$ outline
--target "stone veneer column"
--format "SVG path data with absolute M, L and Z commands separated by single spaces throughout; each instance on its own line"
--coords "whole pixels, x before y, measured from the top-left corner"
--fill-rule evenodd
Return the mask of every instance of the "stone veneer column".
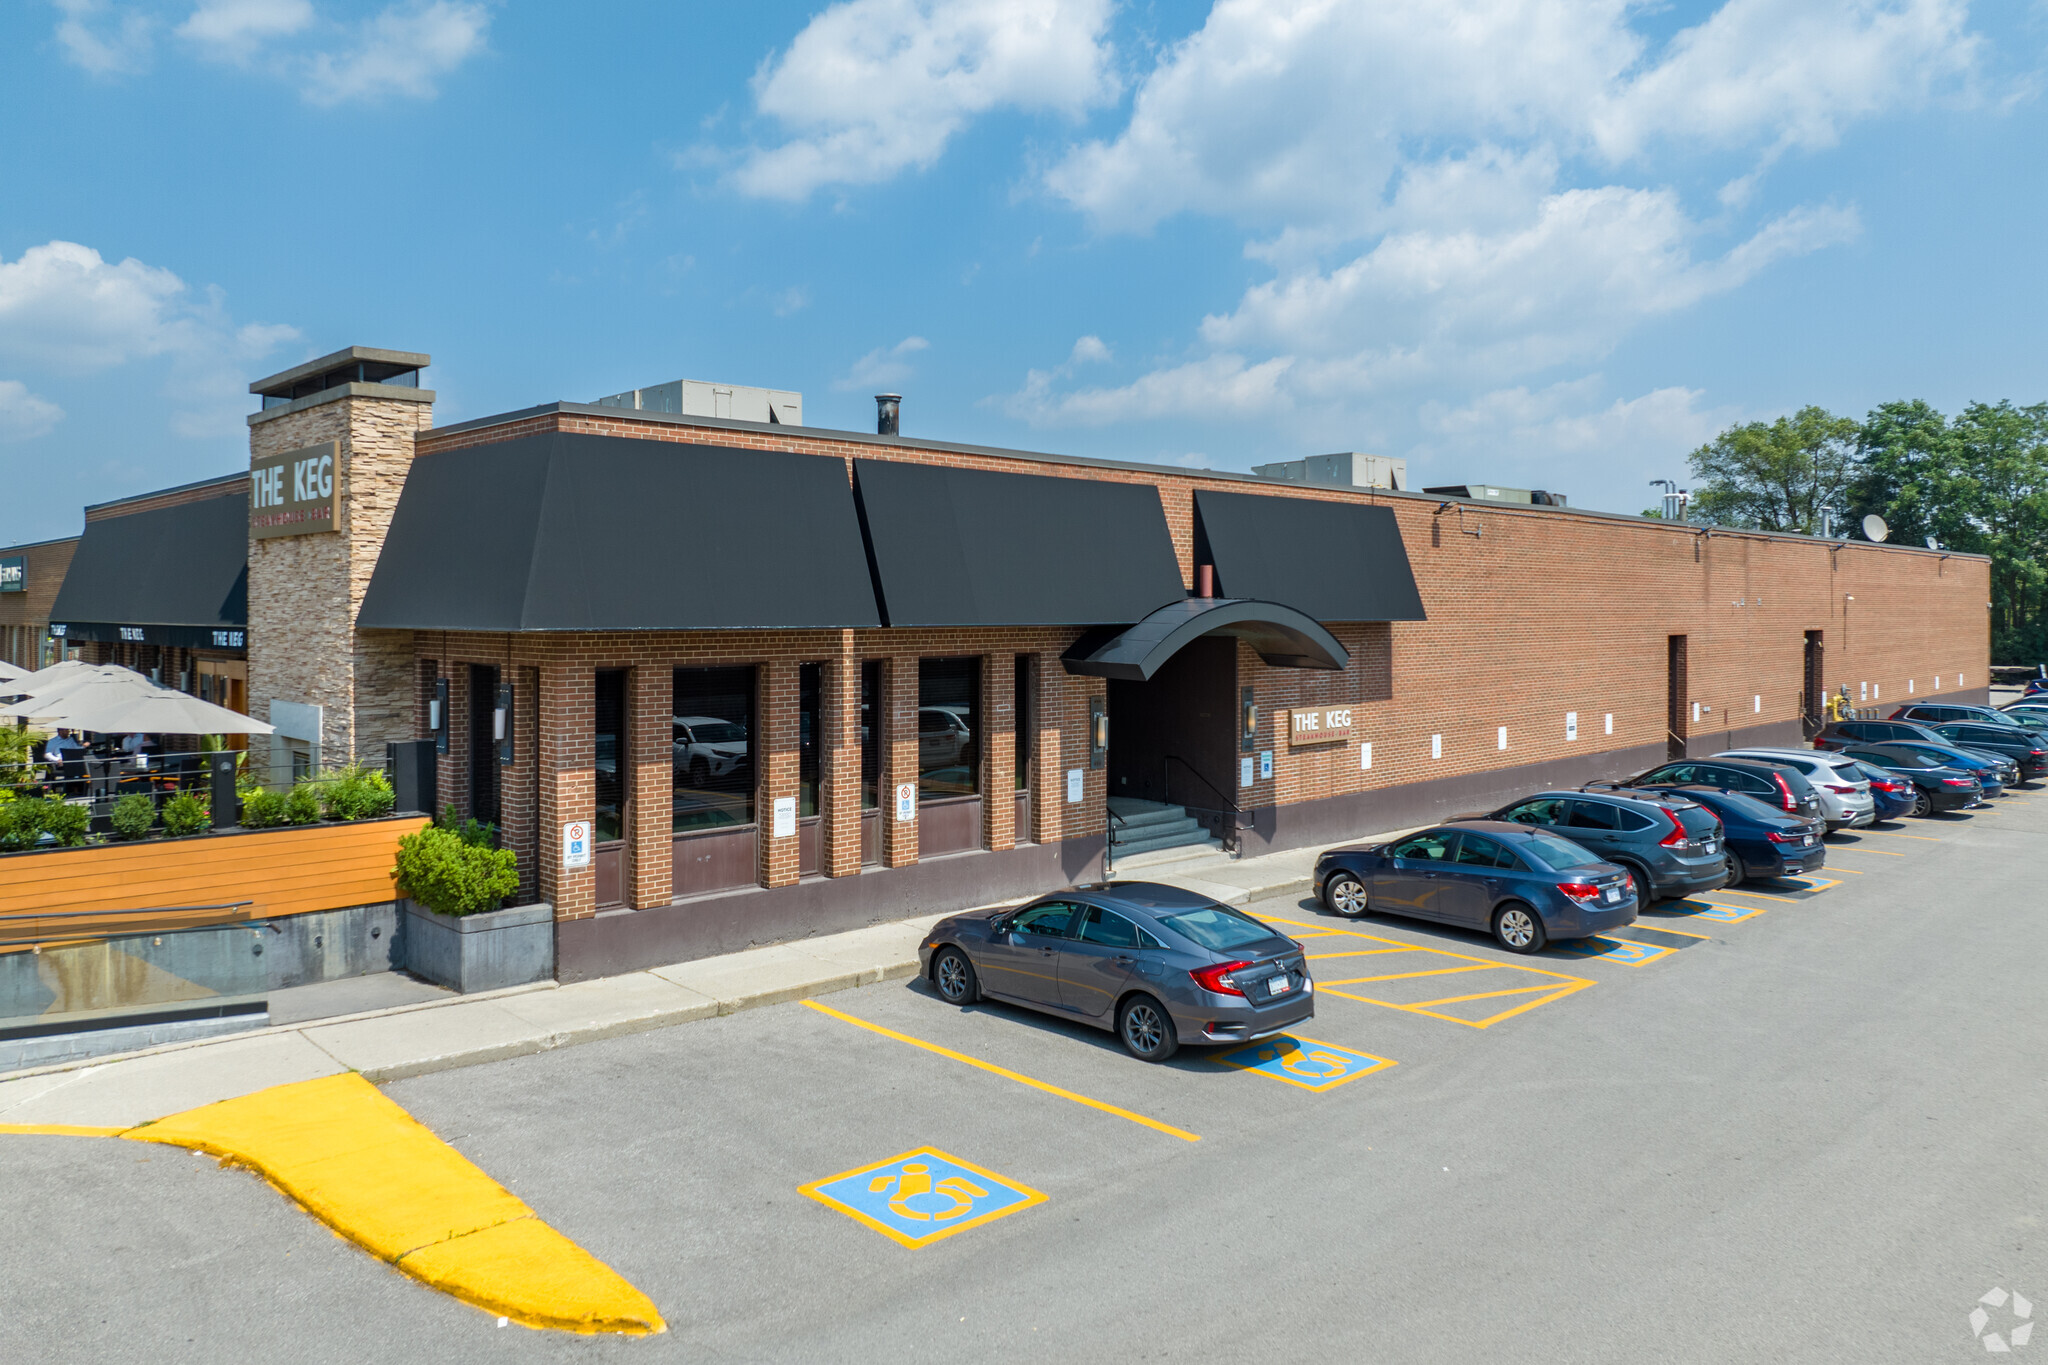
M 631 670 L 628 683 L 631 801 L 631 828 L 628 833 L 629 878 L 627 901 L 634 909 L 668 906 L 673 898 L 673 747 L 672 742 L 673 676 L 670 669 L 639 665 Z
M 820 767 L 821 871 L 830 878 L 857 875 L 861 868 L 860 659 L 856 653 L 853 631 L 839 631 L 835 653 L 823 663 L 820 705 Z
M 784 838 L 775 837 L 773 807 L 776 799 L 797 797 L 800 778 L 799 698 L 799 663 L 778 659 L 760 666 L 757 733 L 756 810 L 759 884 L 769 887 L 793 886 L 799 879 L 800 836 L 794 832 Z
M 981 670 L 983 681 L 983 773 L 984 848 L 997 851 L 1015 847 L 1015 653 L 1005 651 L 984 656 Z
M 881 758 L 881 778 L 878 800 L 883 828 L 883 863 L 890 868 L 908 866 L 918 862 L 918 820 L 897 821 L 895 791 L 897 785 L 918 783 L 919 755 L 917 716 L 919 688 L 918 657 L 915 653 L 896 653 L 886 658 L 882 691 L 886 715 L 874 722 L 882 726 L 886 741 Z
M 249 710 L 268 721 L 273 698 L 321 707 L 320 763 L 328 768 L 350 762 L 383 763 L 385 742 L 411 736 L 412 645 L 408 632 L 356 632 L 356 618 L 414 454 L 415 437 L 432 424 L 433 391 L 354 382 L 249 415 L 251 460 L 332 441 L 338 442 L 338 504 L 335 531 L 248 541 Z M 252 751 L 268 754 L 261 742 Z

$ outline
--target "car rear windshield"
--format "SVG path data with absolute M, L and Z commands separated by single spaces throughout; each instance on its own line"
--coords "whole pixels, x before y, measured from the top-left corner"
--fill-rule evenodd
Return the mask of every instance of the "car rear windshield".
M 1230 952 L 1279 937 L 1272 929 L 1252 918 L 1228 907 L 1214 905 L 1161 918 L 1162 923 L 1211 951 Z
M 1541 861 L 1553 870 L 1560 871 L 1597 864 L 1602 860 L 1574 842 L 1539 832 L 1531 832 L 1521 846 L 1526 851 L 1534 853 Z
M 1776 824 L 1783 820 L 1785 812 L 1748 796 L 1737 793 L 1724 793 L 1716 799 L 1723 815 L 1740 815 L 1765 823 Z

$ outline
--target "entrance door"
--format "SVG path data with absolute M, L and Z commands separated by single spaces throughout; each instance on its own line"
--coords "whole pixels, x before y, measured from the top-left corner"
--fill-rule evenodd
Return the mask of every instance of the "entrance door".
M 1668 636 L 1667 649 L 1667 758 L 1674 760 L 1687 757 L 1687 737 L 1689 733 L 1688 708 L 1689 689 L 1687 681 L 1687 637 L 1683 635 Z
M 499 811 L 497 745 L 494 727 L 499 671 L 493 666 L 469 665 L 469 807 L 472 818 L 484 823 L 499 824 Z
M 1161 802 L 1212 811 L 1231 811 L 1235 787 L 1236 639 L 1209 635 L 1182 647 L 1148 682 L 1109 681 L 1109 796 Z

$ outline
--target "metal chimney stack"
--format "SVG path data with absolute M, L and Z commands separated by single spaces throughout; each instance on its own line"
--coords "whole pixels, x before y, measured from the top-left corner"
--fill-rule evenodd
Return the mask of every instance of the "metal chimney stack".
M 875 398 L 877 405 L 877 434 L 884 436 L 897 436 L 899 432 L 900 406 L 902 399 L 901 394 L 877 394 Z

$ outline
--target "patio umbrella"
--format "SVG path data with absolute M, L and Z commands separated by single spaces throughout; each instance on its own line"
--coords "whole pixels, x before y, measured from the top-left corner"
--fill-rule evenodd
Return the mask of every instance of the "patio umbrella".
M 21 695 L 48 688 L 69 678 L 115 666 L 90 664 L 80 660 L 66 660 L 27 674 L 10 682 L 10 692 L 4 695 Z
M 272 734 L 273 726 L 175 690 L 158 688 L 149 694 L 124 698 L 92 699 L 82 702 L 70 698 L 56 704 L 63 710 L 64 725 L 101 734 Z
M 0 661 L 0 689 L 18 679 L 28 676 L 28 671 L 5 661 Z
M 134 670 L 117 667 L 101 667 L 68 674 L 12 703 L 0 704 L 0 717 L 83 729 L 87 727 L 71 718 L 72 711 L 80 707 L 102 706 L 116 701 L 132 699 L 165 690 Z

